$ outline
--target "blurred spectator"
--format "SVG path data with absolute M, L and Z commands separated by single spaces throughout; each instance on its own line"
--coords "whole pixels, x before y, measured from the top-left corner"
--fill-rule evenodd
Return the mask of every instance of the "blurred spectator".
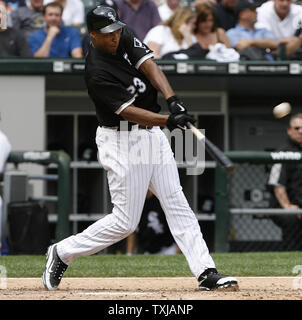
M 159 6 L 158 9 L 161 20 L 164 21 L 170 18 L 177 8 L 179 9 L 181 0 L 167 0 Z
M 154 52 L 154 58 L 158 59 L 167 53 L 177 51 L 181 49 L 185 49 L 189 47 L 196 42 L 196 38 L 193 34 L 193 30 L 195 26 L 196 15 L 188 6 L 183 8 L 178 8 L 171 17 L 167 20 L 161 23 L 157 26 L 151 29 L 147 34 L 143 42 Z
M 30 0 L 30 5 L 25 7 L 21 7 L 11 13 L 9 20 L 8 25 L 17 29 L 22 30 L 27 40 L 31 34 L 36 31 L 43 27 L 43 13 L 42 15 L 43 7 L 43 0 Z
M 0 130 L 0 181 L 4 180 L 3 179 L 3 176 L 5 169 L 6 162 L 11 151 L 11 145 L 6 135 Z M 1 250 L 1 243 L 2 233 L 1 235 L 2 228 L 1 224 L 2 218 L 2 198 L 0 193 L 0 252 Z M 1 256 L 1 252 L 0 254 Z
M 166 0 L 153 0 L 157 7 L 158 7 L 163 4 Z
M 288 56 L 288 59 L 295 60 L 301 60 L 302 58 L 302 33 L 299 29 L 295 34 L 293 38 L 291 40 L 287 42 L 286 46 L 286 50 L 285 52 L 287 58 Z
M 237 16 L 234 9 L 237 4 L 239 0 L 222 0 L 219 2 L 216 3 L 218 4 L 213 5 L 213 7 L 217 21 L 217 27 L 222 28 L 225 30 L 227 30 L 234 27 L 237 23 Z M 198 6 L 196 9 L 198 10 Z
M 216 27 L 216 21 L 214 11 L 212 7 L 207 4 L 203 4 L 199 6 L 198 11 L 195 30 L 194 31 L 196 38 L 198 42 L 203 49 L 208 50 L 210 45 L 214 45 L 217 43 L 223 43 L 227 48 L 231 48 L 231 45 L 224 29 Z
M 0 35 L 0 58 L 11 57 L 22 57 L 26 58 L 32 57 L 32 54 L 28 44 L 24 35 L 22 32 L 16 29 L 12 28 L 8 28 L 5 30 L 1 30 Z
M 3 2 L 0 2 L 0 32 L 4 30 L 6 30 L 7 26 L 7 13 L 5 5 Z
M 20 7 L 25 7 L 26 5 L 26 0 L 0 0 L 0 4 L 5 4 L 7 10 L 8 16 L 14 11 L 18 9 Z
M 297 209 L 302 208 L 302 169 L 301 162 L 295 162 L 293 163 L 277 163 L 272 166 L 269 178 L 268 185 L 272 187 L 271 208 Z M 302 215 L 280 215 L 271 217 L 274 223 L 282 229 L 283 243 L 283 250 L 302 250 Z M 287 129 L 287 141 L 279 149 L 279 151 L 283 151 L 302 152 L 302 113 L 293 115 L 290 119 L 289 126 Z
M 195 0 L 195 1 L 191 3 L 191 6 L 195 8 L 198 12 L 198 8 L 200 5 L 207 4 L 210 6 L 212 6 L 218 3 L 219 2 L 221 1 L 219 0 L 220 1 L 214 0 Z
M 28 41 L 34 57 L 63 57 L 83 58 L 81 39 L 79 33 L 75 28 L 61 25 L 63 8 L 58 2 L 52 2 L 45 6 L 43 10 L 43 19 L 46 25 L 45 28 L 38 30 L 31 35 Z
M 158 24 L 161 20 L 157 7 L 153 0 L 117 0 L 116 3 L 120 11 L 120 20 L 127 24 L 127 26 L 135 32 L 139 40 L 143 40 L 149 30 Z
M 265 28 L 271 31 L 278 39 L 280 43 L 286 45 L 286 55 L 290 56 L 296 52 L 300 48 L 299 44 L 300 42 L 299 38 L 295 35 L 300 28 L 302 21 L 302 6 L 300 5 L 294 4 L 292 0 L 274 0 L 263 3 L 257 10 L 258 14 L 256 27 L 261 28 Z
M 278 48 L 278 40 L 270 30 L 263 28 L 255 28 L 255 24 L 257 20 L 257 13 L 256 9 L 258 5 L 254 2 L 249 0 L 241 0 L 237 5 L 235 9 L 238 16 L 238 23 L 235 28 L 232 28 L 227 31 L 227 35 L 230 41 L 232 46 L 240 53 L 242 60 L 274 60 L 273 56 L 270 54 L 271 50 L 274 50 Z
M 64 9 L 63 11 L 62 20 L 65 26 L 73 26 L 77 27 L 83 25 L 85 21 L 85 11 L 84 4 L 82 0 L 44 0 L 44 5 L 45 5 L 54 1 L 55 1 L 61 4 Z

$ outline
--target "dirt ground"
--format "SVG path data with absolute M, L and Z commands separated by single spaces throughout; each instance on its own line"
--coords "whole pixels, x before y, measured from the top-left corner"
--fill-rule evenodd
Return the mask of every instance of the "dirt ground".
M 239 285 L 239 290 L 235 292 L 224 292 L 220 291 L 202 292 L 198 290 L 196 278 L 185 277 L 183 278 L 63 278 L 59 288 L 55 291 L 45 291 L 40 278 L 15 278 L 1 279 L 0 288 L 0 300 L 302 300 L 302 277 L 238 277 Z

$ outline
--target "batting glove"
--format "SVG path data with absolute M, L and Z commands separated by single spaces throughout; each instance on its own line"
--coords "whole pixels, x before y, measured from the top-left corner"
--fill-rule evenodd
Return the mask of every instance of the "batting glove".
M 170 113 L 175 114 L 183 113 L 187 113 L 187 110 L 182 101 L 175 95 L 166 100 L 167 102 Z
M 181 113 L 175 114 L 172 113 L 169 117 L 167 121 L 166 125 L 170 131 L 174 130 L 175 128 L 179 128 L 183 130 L 187 129 L 187 125 L 186 127 L 187 122 L 194 124 L 196 121 L 193 116 L 185 113 Z

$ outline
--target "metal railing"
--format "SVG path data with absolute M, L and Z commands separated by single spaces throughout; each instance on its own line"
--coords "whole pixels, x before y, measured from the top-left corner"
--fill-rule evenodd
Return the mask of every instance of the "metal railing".
M 51 164 L 57 165 L 58 173 L 57 175 L 28 176 L 32 179 L 58 180 L 58 187 L 57 196 L 45 196 L 38 198 L 31 198 L 31 200 L 35 200 L 56 201 L 58 206 L 56 232 L 56 241 L 61 240 L 70 235 L 69 226 L 70 202 L 70 159 L 69 155 L 62 151 L 15 151 L 10 153 L 8 160 L 9 163 L 13 163 L 16 167 L 21 163 L 33 163 L 47 166 Z
M 216 215 L 215 234 L 215 252 L 226 252 L 230 251 L 230 244 L 238 234 L 244 234 L 246 239 L 249 232 L 250 234 L 249 240 L 254 241 L 262 230 L 252 230 L 260 227 L 264 228 L 260 237 L 262 240 L 269 238 L 269 233 L 274 233 L 273 238 L 278 238 L 276 235 L 278 227 L 271 221 L 272 216 L 297 215 L 302 214 L 302 209 L 289 210 L 274 208 L 270 207 L 269 195 L 266 189 L 270 167 L 275 163 L 285 163 L 302 162 L 302 153 L 298 152 L 274 152 L 252 151 L 230 151 L 226 153 L 236 165 L 236 169 L 234 175 L 227 175 L 221 167 L 217 166 L 215 173 L 215 211 Z M 254 188 L 258 193 L 258 197 L 253 203 L 253 199 L 245 199 L 247 190 Z M 232 224 L 236 217 L 237 221 L 236 228 Z M 282 242 L 282 237 L 277 241 Z M 235 237 L 231 232 L 236 233 Z

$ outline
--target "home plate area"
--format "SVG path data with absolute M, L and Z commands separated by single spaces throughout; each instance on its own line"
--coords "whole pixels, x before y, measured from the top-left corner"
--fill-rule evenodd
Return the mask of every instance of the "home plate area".
M 0 291 L 0 300 L 302 300 L 302 277 L 237 277 L 239 285 L 239 290 L 234 292 L 218 290 L 206 292 L 198 290 L 198 285 L 196 279 L 192 277 L 154 278 L 115 278 L 63 278 L 61 283 L 58 289 L 54 291 L 48 291 L 44 288 L 40 278 L 12 278 L 2 279 L 2 285 Z

